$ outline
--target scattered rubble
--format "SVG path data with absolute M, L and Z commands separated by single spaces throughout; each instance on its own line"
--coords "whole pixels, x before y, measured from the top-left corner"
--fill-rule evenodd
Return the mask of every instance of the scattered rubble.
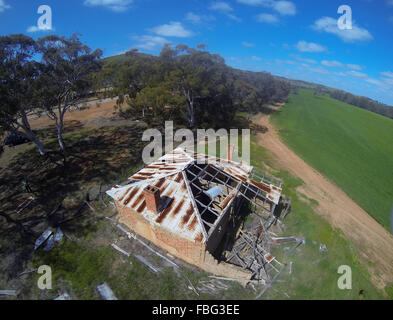
M 53 300 L 71 300 L 71 298 L 68 293 L 67 294 L 66 292 L 62 294 Z
M 34 246 L 34 250 L 37 250 L 52 234 L 54 232 L 49 229 L 48 229 L 44 231 L 36 241 Z
M 18 294 L 19 293 L 15 290 L 0 290 L 0 297 L 1 295 L 10 296 L 17 296 Z
M 110 288 L 106 283 L 105 283 L 98 285 L 96 288 L 98 292 L 102 299 L 107 300 L 118 300 L 116 296 L 115 296 L 113 292 Z

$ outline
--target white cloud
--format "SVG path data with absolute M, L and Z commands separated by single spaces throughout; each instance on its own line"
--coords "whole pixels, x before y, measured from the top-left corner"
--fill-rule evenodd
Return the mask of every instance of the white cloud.
M 26 31 L 29 33 L 32 33 L 40 31 L 40 29 L 36 26 L 32 26 L 28 27 Z
M 31 26 L 27 28 L 26 32 L 30 33 L 41 32 L 50 31 L 54 31 L 55 29 L 53 27 L 50 29 L 46 27 L 42 28 L 40 28 L 37 26 Z
M 309 42 L 303 41 L 299 41 L 295 46 L 298 51 L 303 52 L 321 52 L 326 51 L 326 48 L 323 46 L 316 43 Z
M 330 61 L 324 60 L 320 62 L 322 63 L 321 64 L 328 67 L 334 67 L 341 68 L 345 66 L 340 62 L 336 61 Z
M 344 68 L 354 70 L 358 70 L 358 71 L 363 69 L 363 67 L 359 65 L 353 64 L 345 64 L 338 61 L 330 61 L 325 60 L 321 61 L 321 64 L 328 67 L 339 68 Z
M 213 10 L 218 11 L 222 13 L 228 13 L 233 11 L 233 9 L 228 3 L 224 2 L 215 2 L 211 4 L 210 9 Z
M 188 12 L 185 18 L 185 19 L 190 22 L 196 24 L 200 23 L 202 20 L 201 16 L 197 15 L 192 12 Z
M 389 71 L 379 73 L 384 76 L 386 76 L 389 78 L 383 78 L 377 79 L 369 76 L 368 74 L 360 72 L 354 71 L 347 71 L 345 72 L 334 72 L 335 75 L 343 77 L 349 77 L 354 78 L 358 81 L 357 83 L 361 82 L 371 84 L 375 86 L 380 90 L 391 92 L 391 91 L 393 87 L 393 74 Z
M 135 47 L 147 50 L 154 50 L 163 47 L 165 43 L 169 43 L 171 42 L 162 37 L 156 36 L 144 35 L 142 36 L 134 36 L 133 39 L 137 41 L 138 41 L 138 43 Z
M 0 12 L 4 12 L 6 10 L 11 8 L 11 6 L 6 3 L 5 2 L 4 0 L 0 0 Z
M 102 6 L 107 8 L 115 12 L 122 12 L 127 10 L 129 6 L 133 3 L 133 0 L 85 0 L 83 4 L 90 6 Z
M 393 72 L 389 71 L 385 71 L 380 73 L 381 75 L 389 78 L 393 78 Z
M 271 14 L 263 13 L 264 14 L 259 14 L 257 17 L 257 21 L 260 22 L 272 24 L 274 24 L 278 23 L 279 20 L 278 20 L 277 16 Z
M 296 13 L 296 8 L 295 4 L 289 1 L 275 1 L 272 6 L 273 6 L 273 9 L 282 15 L 295 15 Z
M 253 56 L 245 58 L 248 60 L 255 61 L 262 61 L 262 58 L 256 56 Z
M 151 29 L 149 30 L 160 36 L 173 37 L 177 37 L 184 38 L 192 36 L 193 34 L 192 32 L 184 28 L 182 24 L 179 22 L 171 22 L 168 24 L 161 25 Z
M 330 72 L 326 69 L 321 67 L 317 67 L 309 65 L 309 64 L 304 63 L 300 65 L 302 66 L 297 67 L 301 70 L 306 70 L 313 73 L 324 74 L 330 74 Z
M 324 17 L 317 20 L 312 27 L 315 30 L 329 33 L 334 34 L 341 38 L 344 42 L 348 42 L 365 41 L 373 39 L 373 37 L 369 31 L 356 25 L 354 21 L 352 25 L 352 29 L 342 30 L 339 29 L 337 23 L 337 19 L 329 17 Z
M 361 70 L 365 68 L 359 65 L 353 64 L 348 64 L 345 66 L 349 69 L 357 70 Z
M 221 13 L 226 15 L 229 18 L 237 22 L 241 22 L 242 21 L 241 18 L 238 17 L 232 13 L 234 10 L 228 3 L 224 2 L 213 2 L 209 8 L 211 10 L 217 11 Z
M 364 73 L 356 71 L 347 71 L 346 74 L 350 76 L 352 76 L 356 78 L 368 78 L 368 75 Z
M 242 44 L 243 46 L 248 47 L 254 47 L 256 46 L 252 43 L 248 43 L 250 42 L 243 41 Z
M 364 80 L 367 82 L 374 85 L 381 87 L 384 85 L 383 82 L 377 79 L 372 78 L 368 77 Z
M 386 3 L 391 6 L 393 6 L 393 0 L 386 0 Z
M 275 11 L 281 15 L 295 15 L 296 13 L 296 7 L 294 3 L 290 1 L 282 0 L 283 1 L 265 0 L 237 0 L 237 2 L 247 5 L 256 6 L 261 6 L 265 7 L 270 8 Z
M 272 1 L 264 0 L 237 0 L 237 2 L 248 5 L 256 6 L 260 5 L 264 5 Z
M 343 77 L 348 76 L 343 72 L 334 72 L 335 75 Z
M 227 14 L 228 17 L 233 20 L 237 22 L 241 22 L 243 20 L 235 15 L 231 14 Z
M 384 77 L 383 82 L 387 84 L 388 86 L 393 87 L 393 78 L 385 78 Z
M 290 56 L 294 58 L 299 61 L 308 63 L 313 64 L 317 64 L 317 60 L 316 62 L 315 60 L 301 57 L 300 56 L 291 54 Z
M 196 24 L 200 24 L 204 22 L 207 22 L 215 20 L 215 19 L 213 16 L 209 15 L 199 15 L 192 12 L 188 12 L 186 15 L 185 20 L 191 23 Z

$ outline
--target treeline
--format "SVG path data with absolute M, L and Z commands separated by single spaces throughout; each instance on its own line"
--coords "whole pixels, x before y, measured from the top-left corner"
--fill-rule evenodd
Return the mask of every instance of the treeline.
M 174 47 L 165 45 L 158 57 L 140 53 L 135 49 L 131 50 L 124 55 L 107 58 L 101 72 L 97 74 L 98 86 L 102 86 L 105 96 L 118 96 L 117 107 L 121 115 L 127 118 L 141 119 L 152 126 L 167 120 L 172 120 L 178 124 L 185 125 L 190 128 L 220 127 L 227 128 L 232 124 L 237 111 L 255 112 L 261 109 L 264 104 L 283 101 L 287 98 L 290 91 L 290 86 L 287 82 L 274 78 L 270 73 L 241 71 L 227 66 L 224 59 L 220 55 L 209 53 L 204 45 L 199 45 L 197 50 L 181 44 Z M 129 106 L 124 109 L 124 102 Z
M 295 92 L 301 88 L 309 89 L 313 90 L 316 95 L 320 95 L 327 94 L 332 98 L 370 111 L 393 119 L 393 107 L 376 101 L 366 97 L 355 95 L 345 91 L 321 85 L 298 80 L 287 79 L 280 77 L 276 77 L 281 80 L 286 80 L 291 86 L 293 92 Z
M 393 119 L 393 107 L 378 102 L 366 97 L 361 96 L 357 96 L 344 91 L 338 90 L 330 90 L 329 95 L 333 98 L 346 103 L 362 108 L 381 115 L 388 117 Z

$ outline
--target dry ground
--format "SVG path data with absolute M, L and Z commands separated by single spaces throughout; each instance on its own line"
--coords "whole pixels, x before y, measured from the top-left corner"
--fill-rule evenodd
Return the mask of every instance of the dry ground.
M 316 211 L 330 222 L 333 226 L 342 230 L 348 239 L 352 241 L 358 250 L 361 263 L 370 271 L 373 281 L 377 287 L 382 288 L 390 282 L 393 282 L 393 236 L 358 205 L 351 199 L 338 187 L 306 163 L 283 143 L 280 139 L 274 127 L 269 121 L 269 115 L 258 114 L 253 120 L 256 124 L 268 127 L 268 132 L 264 134 L 258 134 L 258 144 L 267 149 L 271 154 L 275 162 L 280 167 L 301 178 L 305 182 L 302 186 L 298 188 L 298 191 L 313 199 L 317 200 L 319 204 Z M 366 261 L 373 261 L 372 265 Z
M 101 101 L 97 100 L 88 102 L 85 104 L 89 107 L 81 110 L 69 111 L 65 114 L 64 121 L 78 121 L 86 124 L 90 122 L 91 120 L 108 119 L 115 117 L 115 113 L 114 106 L 116 102 L 116 99 L 106 99 Z M 54 125 L 54 122 L 45 115 L 37 118 L 31 118 L 30 123 L 32 128 L 35 129 Z

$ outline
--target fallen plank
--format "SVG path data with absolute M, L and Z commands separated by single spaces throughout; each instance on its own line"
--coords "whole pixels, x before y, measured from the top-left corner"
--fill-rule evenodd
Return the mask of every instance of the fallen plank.
M 29 197 L 28 199 L 24 201 L 21 205 L 18 206 L 16 213 L 18 214 L 20 213 L 30 205 L 35 199 L 33 197 Z
M 48 218 L 49 217 L 55 214 L 61 206 L 61 202 L 48 214 Z
M 133 256 L 139 261 L 147 266 L 152 272 L 156 273 L 160 272 L 158 270 L 145 260 L 142 256 L 136 255 Z
M 255 298 L 256 300 L 260 298 L 266 291 L 267 290 L 272 286 L 275 281 L 284 269 L 285 268 L 285 264 L 284 266 L 283 264 L 280 270 L 273 278 L 264 288 L 260 294 Z
M 36 268 L 31 270 L 29 270 L 21 273 L 17 276 L 19 277 L 23 275 L 30 274 L 37 271 L 39 269 Z
M 316 260 L 311 263 L 313 265 L 318 264 L 322 261 L 326 259 L 328 256 L 323 256 L 325 257 Z
M 88 207 L 94 212 L 98 211 L 97 210 L 94 205 L 90 202 L 89 201 L 85 201 Z
M 298 238 L 293 236 L 291 237 L 272 237 L 273 242 L 278 243 L 280 243 L 295 242 L 299 239 Z
M 71 297 L 67 294 L 69 293 L 63 293 L 63 294 L 54 299 L 55 300 L 71 300 Z
M 99 285 L 96 287 L 98 292 L 103 299 L 106 300 L 118 300 L 116 296 L 115 296 L 113 292 L 110 288 L 106 283 L 102 283 L 104 284 Z
M 148 245 L 144 242 L 136 237 L 136 235 L 134 235 L 127 231 L 124 227 L 119 224 L 113 219 L 109 217 L 106 217 L 106 219 L 110 220 L 117 228 L 126 234 L 129 239 L 133 239 L 137 241 L 149 250 L 173 266 L 175 270 L 180 270 L 180 267 L 175 263 L 163 255 L 153 249 Z M 183 272 L 180 272 L 181 276 L 183 276 L 186 280 L 194 292 L 195 294 L 199 296 L 198 292 L 189 279 Z
M 115 244 L 114 245 L 113 243 L 109 245 L 114 249 L 127 256 L 128 257 L 130 257 L 130 253 L 127 252 L 119 247 Z
M 0 295 L 13 296 L 17 296 L 18 292 L 15 290 L 0 290 Z
M 305 244 L 306 242 L 305 238 L 301 238 L 303 239 L 299 239 L 297 243 L 287 252 L 287 255 L 289 255 L 297 248 L 302 244 Z
M 137 241 L 144 246 L 149 250 L 175 267 L 179 267 L 178 265 L 169 259 L 153 249 L 148 245 L 146 243 L 139 239 L 134 235 L 127 231 L 124 227 L 119 224 L 118 224 L 112 219 L 107 217 L 105 218 L 111 221 L 112 221 L 117 228 L 122 231 L 127 235 L 129 239 L 133 239 Z
M 264 282 L 264 280 L 253 280 L 238 278 L 230 278 L 224 277 L 212 276 L 210 275 L 209 277 L 214 279 L 221 280 L 232 281 L 244 283 L 246 282 L 253 283 L 258 283 L 260 284 Z

